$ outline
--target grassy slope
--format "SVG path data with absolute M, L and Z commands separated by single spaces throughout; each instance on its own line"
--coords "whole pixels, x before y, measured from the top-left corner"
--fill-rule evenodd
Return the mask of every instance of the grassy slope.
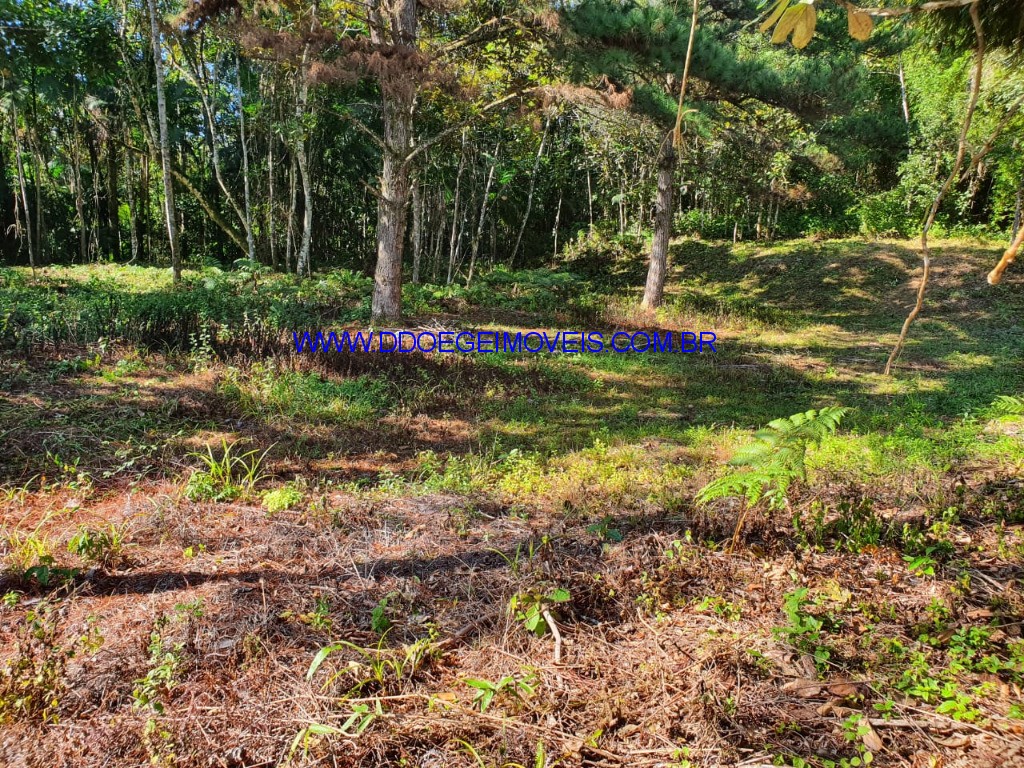
M 680 243 L 669 298 L 655 325 L 665 329 L 714 329 L 723 341 L 716 355 L 443 356 L 264 357 L 282 327 L 358 325 L 365 313 L 365 280 L 332 274 L 311 289 L 278 279 L 197 276 L 185 298 L 168 295 L 165 275 L 152 269 L 53 269 L 40 285 L 8 272 L 0 289 L 4 339 L 32 352 L 0 356 L 3 514 L 12 597 L 1 615 L 6 639 L 25 634 L 32 610 L 55 633 L 36 652 L 72 643 L 92 617 L 105 643 L 83 645 L 30 702 L 58 693 L 58 707 L 4 705 L 17 724 L 0 749 L 23 760 L 137 763 L 148 756 L 199 765 L 204 751 L 243 747 L 248 761 L 280 759 L 305 721 L 342 723 L 350 712 L 380 696 L 386 711 L 352 747 L 342 738 L 314 739 L 309 760 L 335 749 L 341 764 L 394 764 L 435 754 L 439 765 L 472 764 L 466 740 L 488 765 L 528 761 L 538 742 L 568 765 L 620 756 L 631 764 L 742 759 L 760 753 L 817 760 L 851 758 L 873 742 L 842 724 L 860 712 L 915 720 L 917 730 L 876 725 L 885 743 L 874 762 L 900 764 L 921 749 L 979 765 L 1013 739 L 1024 653 L 1017 640 L 1022 605 L 1006 587 L 1021 571 L 1020 419 L 994 417 L 992 399 L 1024 391 L 1023 342 L 1014 324 L 1024 306 L 1019 278 L 992 290 L 982 283 L 997 249 L 939 243 L 935 283 L 895 379 L 879 373 L 909 301 L 916 257 L 903 243 L 800 242 L 769 247 Z M 580 280 L 538 273 L 494 276 L 472 290 L 410 288 L 417 323 L 500 328 L 649 328 L 632 307 L 643 264 L 623 260 Z M 797 526 L 785 515 L 754 519 L 739 553 L 722 553 L 738 511 L 729 501 L 698 510 L 691 500 L 737 443 L 772 418 L 828 404 L 854 407 L 841 432 L 811 453 L 812 483 L 793 497 Z M 189 452 L 240 438 L 267 456 L 258 488 L 221 501 L 190 476 L 201 461 Z M 550 637 L 530 639 L 505 612 L 512 594 L 548 594 L 567 587 L 573 599 L 562 607 L 565 663 L 552 665 Z M 93 568 L 65 546 L 80 524 L 113 537 L 112 522 L 133 546 Z M 46 549 L 59 567 L 81 566 L 71 598 L 22 576 Z M 317 683 L 340 671 L 326 698 L 301 678 L 317 650 L 334 639 L 355 642 L 330 658 Z M 528 685 L 506 684 L 487 713 L 473 714 L 471 678 L 499 681 L 508 674 Z M 72 749 L 59 735 L 71 724 L 106 737 Z M 161 343 L 193 340 L 193 352 L 133 347 L 155 335 Z M 258 495 L 272 488 L 293 508 L 268 515 Z M 174 686 L 138 683 L 146 670 L 169 669 Z M 948 717 L 971 722 L 969 745 L 942 747 L 963 727 Z M 274 321 L 244 321 L 239 313 L 254 306 Z M 83 342 L 57 352 L 43 341 L 59 338 Z M 35 736 L 39 715 L 64 722 Z M 123 340 L 93 341 L 112 326 Z M 145 702 L 150 693 L 165 709 L 158 715 Z M 401 663 L 412 646 L 426 656 Z

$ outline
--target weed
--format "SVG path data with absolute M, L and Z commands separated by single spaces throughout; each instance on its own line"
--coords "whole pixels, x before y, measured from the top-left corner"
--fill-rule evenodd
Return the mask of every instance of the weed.
M 529 674 L 523 677 L 506 676 L 495 682 L 482 679 L 467 678 L 463 681 L 466 685 L 477 690 L 472 703 L 479 706 L 481 712 L 485 712 L 497 696 L 503 693 L 507 693 L 519 698 L 523 698 L 533 695 L 537 684 L 537 678 L 535 674 Z
M 741 608 L 728 600 L 720 596 L 705 596 L 695 608 L 699 612 L 711 611 L 720 617 L 728 621 L 738 621 L 741 616 Z
M 88 622 L 86 632 L 63 644 L 60 639 L 61 631 L 58 608 L 51 603 L 44 601 L 28 611 L 17 628 L 13 654 L 0 672 L 0 723 L 19 719 L 44 723 L 57 721 L 65 686 L 64 674 L 68 661 L 81 652 L 92 653 L 102 644 L 103 638 L 92 620 Z
M 127 562 L 126 550 L 132 545 L 128 542 L 129 528 L 127 522 L 120 525 L 111 523 L 101 528 L 90 528 L 86 526 L 80 526 L 77 532 L 68 542 L 68 552 L 77 555 L 88 563 L 97 565 L 105 569 L 117 568 Z
M 158 715 L 163 713 L 165 708 L 164 701 L 167 694 L 179 684 L 178 675 L 182 661 L 183 643 L 176 643 L 169 645 L 165 642 L 159 628 L 152 630 L 148 647 L 149 659 L 149 669 L 144 677 L 136 680 L 132 694 L 133 704 L 136 708 L 146 708 Z
M 741 497 L 746 503 L 745 512 L 739 516 L 733 538 L 733 546 L 737 543 L 747 510 L 766 499 L 770 509 L 776 509 L 788 506 L 788 490 L 794 481 L 807 481 L 806 456 L 809 446 L 819 445 L 824 438 L 834 433 L 849 409 L 838 407 L 828 407 L 820 410 L 812 410 L 769 422 L 766 428 L 755 433 L 753 442 L 741 447 L 728 462 L 731 466 L 746 467 L 746 471 L 733 471 L 704 486 L 697 494 L 697 503 L 706 504 L 717 499 L 728 497 Z
M 325 688 L 343 680 L 349 685 L 347 696 L 355 695 L 368 688 L 385 695 L 400 692 L 404 685 L 412 681 L 420 669 L 437 657 L 439 652 L 431 636 L 396 649 L 385 648 L 383 636 L 376 647 L 362 647 L 347 641 L 339 641 L 323 648 L 316 654 L 305 676 L 310 682 L 328 657 L 343 651 L 354 651 L 360 660 L 351 660 L 343 670 L 330 675 L 324 684 Z
M 231 501 L 252 491 L 257 484 L 266 477 L 261 471 L 262 464 L 270 448 L 260 453 L 257 448 L 239 455 L 233 452 L 238 443 L 228 444 L 226 440 L 222 440 L 222 449 L 220 458 L 215 456 L 212 448 L 207 446 L 207 453 L 194 452 L 189 455 L 200 460 L 206 468 L 193 471 L 185 490 L 186 497 L 193 501 Z
M 818 667 L 825 664 L 831 656 L 830 650 L 822 641 L 824 622 L 821 618 L 808 612 L 806 608 L 812 602 L 808 597 L 808 588 L 802 587 L 784 595 L 783 611 L 789 621 L 785 626 L 773 628 L 773 633 L 788 640 L 798 650 L 812 654 Z
M 293 484 L 287 484 L 279 488 L 268 491 L 263 494 L 263 505 L 269 514 L 273 514 L 292 509 L 303 501 L 303 493 Z
M 371 611 L 371 629 L 376 633 L 382 635 L 386 634 L 393 624 L 387 614 L 388 601 L 393 595 L 390 594 L 381 598 Z
M 555 620 L 552 611 L 553 605 L 570 602 L 571 598 L 569 591 L 562 588 L 555 588 L 549 591 L 535 590 L 519 593 L 513 596 L 509 603 L 509 611 L 515 615 L 516 619 L 522 622 L 526 629 L 539 637 L 543 636 L 550 628 L 550 624 Z
M 330 615 L 331 611 L 331 606 L 326 597 L 317 597 L 314 609 L 307 613 L 300 616 L 299 619 L 311 627 L 316 630 L 329 632 L 333 624 L 333 620 Z

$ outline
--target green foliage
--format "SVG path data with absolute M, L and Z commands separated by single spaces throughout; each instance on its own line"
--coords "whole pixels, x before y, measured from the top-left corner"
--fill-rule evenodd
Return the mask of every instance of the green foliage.
M 808 448 L 819 444 L 826 437 L 833 434 L 849 409 L 840 407 L 827 407 L 820 410 L 811 410 L 771 422 L 765 428 L 755 433 L 754 440 L 738 449 L 729 461 L 729 465 L 749 468 L 744 471 L 732 472 L 706 485 L 698 492 L 697 501 L 703 504 L 722 498 L 738 496 L 745 499 L 748 505 L 753 506 L 766 498 L 770 508 L 782 508 L 788 501 L 788 491 L 794 481 L 807 479 L 805 461 Z
M 278 488 L 267 491 L 263 495 L 263 506 L 271 515 L 280 512 L 292 509 L 301 503 L 303 499 L 303 492 L 293 484 L 286 484 Z
M 473 703 L 479 706 L 481 712 L 485 712 L 496 697 L 505 692 L 519 698 L 525 698 L 534 694 L 538 680 L 535 674 L 531 674 L 523 677 L 513 676 L 506 676 L 495 682 L 483 679 L 468 678 L 463 681 L 466 685 L 476 690 Z
M 916 209 L 908 212 L 905 192 L 897 188 L 879 192 L 864 198 L 854 209 L 863 232 L 877 236 L 888 237 L 908 237 L 921 227 L 921 217 Z
M 27 611 L 24 617 L 16 626 L 13 652 L 6 660 L 0 672 L 0 724 L 21 720 L 37 723 L 56 723 L 66 687 L 65 673 L 68 661 L 83 652 L 94 653 L 102 643 L 103 638 L 90 618 L 84 633 L 62 642 L 59 608 L 54 604 L 45 600 Z
M 562 588 L 555 588 L 549 591 L 532 590 L 514 595 L 509 602 L 509 611 L 515 615 L 516 619 L 522 622 L 526 629 L 539 637 L 547 633 L 549 629 L 544 613 L 553 615 L 551 611 L 554 605 L 570 602 L 571 598 L 569 591 Z
M 163 714 L 165 707 L 165 698 L 179 683 L 178 675 L 182 664 L 183 643 L 166 644 L 158 627 L 151 633 L 148 647 L 149 657 L 149 668 L 144 677 L 136 680 L 132 694 L 133 704 L 136 708 L 147 709 L 156 714 Z
M 784 595 L 783 611 L 788 620 L 788 624 L 772 629 L 776 635 L 786 639 L 799 650 L 811 654 L 819 666 L 825 665 L 832 653 L 822 639 L 825 623 L 821 618 L 809 612 L 807 608 L 812 602 L 808 595 L 808 588 L 802 587 Z
M 990 407 L 991 411 L 996 415 L 1017 416 L 1024 415 L 1024 397 L 1020 396 L 999 395 L 993 402 Z
M 122 565 L 127 559 L 126 551 L 131 545 L 129 541 L 129 527 L 127 523 L 119 524 L 111 523 L 104 527 L 92 528 L 82 525 L 68 543 L 68 551 L 80 557 L 87 562 L 108 569 Z
M 226 440 L 222 440 L 222 448 L 220 457 L 215 456 L 212 447 L 207 446 L 207 453 L 192 452 L 190 456 L 199 459 L 207 469 L 194 470 L 185 488 L 185 496 L 192 501 L 230 501 L 252 491 L 258 483 L 266 477 L 260 470 L 270 447 L 261 453 L 255 449 L 236 455 L 234 451 L 238 443 L 228 444 Z

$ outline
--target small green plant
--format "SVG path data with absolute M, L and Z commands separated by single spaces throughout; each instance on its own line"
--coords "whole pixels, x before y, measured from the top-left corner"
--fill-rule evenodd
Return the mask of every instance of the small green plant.
M 903 559 L 908 565 L 908 569 L 914 574 L 931 577 L 935 575 L 935 568 L 937 561 L 931 555 L 934 551 L 934 547 L 926 547 L 925 554 L 919 555 L 904 555 Z
M 783 611 L 788 620 L 787 625 L 772 629 L 775 635 L 786 639 L 797 649 L 811 654 L 819 666 L 825 664 L 831 656 L 829 649 L 821 642 L 824 623 L 822 619 L 808 612 L 807 607 L 812 602 L 808 597 L 808 588 L 802 587 L 784 595 Z
M 385 635 L 393 625 L 387 614 L 388 601 L 393 596 L 389 594 L 385 597 L 381 598 L 371 611 L 371 630 L 380 635 Z
M 331 607 L 327 598 L 321 596 L 316 599 L 315 606 L 313 610 L 299 617 L 299 619 L 314 629 L 329 632 L 333 624 L 333 620 L 330 615 L 331 611 Z
M 387 695 L 398 692 L 415 677 L 418 671 L 438 656 L 439 652 L 432 635 L 400 648 L 388 648 L 384 646 L 385 638 L 381 638 L 376 647 L 362 647 L 347 641 L 339 641 L 323 648 L 316 654 L 305 677 L 309 682 L 328 658 L 343 651 L 353 652 L 360 658 L 348 662 L 340 671 L 330 674 L 324 684 L 324 689 L 339 682 L 349 684 L 347 695 L 355 695 L 367 689 Z
M 165 616 L 151 633 L 148 649 L 149 655 L 149 668 L 145 676 L 135 681 L 135 687 L 132 693 L 133 705 L 137 708 L 146 708 L 158 715 L 164 712 L 164 699 L 169 692 L 179 684 L 178 675 L 182 661 L 183 643 L 168 645 L 163 639 L 160 628 L 166 624 Z
M 279 488 L 268 491 L 263 494 L 263 505 L 269 514 L 273 514 L 292 509 L 301 503 L 303 499 L 303 494 L 295 485 L 289 483 Z
M 509 693 L 518 698 L 525 698 L 534 694 L 537 683 L 537 677 L 533 673 L 522 677 L 506 676 L 495 682 L 482 679 L 476 679 L 470 678 L 463 680 L 466 685 L 476 690 L 473 701 L 475 705 L 479 706 L 481 712 L 485 712 L 498 694 Z
M 77 555 L 87 562 L 108 569 L 123 565 L 127 560 L 126 551 L 129 546 L 129 531 L 127 523 L 117 525 L 112 523 L 102 528 L 90 528 L 86 526 L 80 526 L 77 532 L 68 542 L 68 552 Z
M 623 538 L 621 531 L 619 529 L 611 527 L 612 518 L 606 516 L 601 520 L 592 524 L 587 527 L 587 532 L 594 535 L 602 542 L 614 543 L 621 542 Z
M 194 501 L 231 501 L 252 491 L 257 484 L 266 477 L 261 471 L 262 464 L 270 448 L 260 453 L 257 448 L 242 454 L 235 454 L 234 450 L 239 443 L 229 444 L 223 439 L 220 458 L 216 457 L 211 446 L 207 446 L 207 453 L 194 452 L 189 455 L 199 459 L 206 468 L 194 470 L 186 486 L 185 494 L 188 499 Z
M 827 407 L 820 410 L 811 410 L 769 422 L 767 427 L 755 433 L 753 442 L 739 448 L 728 463 L 745 469 L 731 472 L 705 485 L 698 493 L 696 499 L 700 505 L 725 497 L 738 497 L 744 500 L 746 506 L 738 519 L 732 542 L 735 547 L 748 509 L 766 500 L 770 509 L 779 509 L 788 505 L 788 491 L 795 481 L 807 482 L 806 455 L 809 447 L 818 445 L 826 437 L 834 433 L 849 409 L 840 407 Z
M 518 620 L 522 622 L 526 629 L 539 637 L 544 635 L 551 627 L 555 620 L 551 609 L 558 604 L 569 602 L 571 598 L 569 591 L 562 588 L 556 588 L 549 591 L 530 591 L 516 594 L 510 600 L 509 609 Z
M 738 621 L 741 616 L 741 608 L 728 600 L 720 596 L 705 596 L 696 607 L 695 610 L 699 612 L 711 611 L 720 617 L 728 621 Z
M 362 734 L 372 723 L 376 718 L 384 716 L 384 708 L 379 698 L 373 698 L 372 709 L 370 703 L 357 703 L 352 705 L 351 713 L 341 725 L 337 727 L 320 723 L 312 723 L 298 732 L 290 747 L 285 764 L 290 764 L 296 752 L 301 745 L 304 758 L 308 756 L 309 750 L 313 737 L 319 737 L 331 735 L 356 736 Z
M 59 710 L 66 685 L 64 674 L 68 661 L 79 653 L 92 653 L 102 645 L 103 639 L 93 620 L 88 621 L 85 633 L 62 644 L 58 610 L 51 602 L 43 601 L 27 612 L 15 631 L 13 654 L 0 670 L 0 723 L 22 720 L 45 723 L 57 722 Z
M 15 576 L 28 583 L 34 583 L 45 589 L 51 586 L 64 584 L 73 580 L 78 574 L 77 569 L 58 566 L 55 558 L 52 553 L 51 542 L 42 529 L 50 517 L 46 516 L 32 531 L 24 532 L 17 529 L 4 532 L 3 537 L 7 552 L 6 561 Z

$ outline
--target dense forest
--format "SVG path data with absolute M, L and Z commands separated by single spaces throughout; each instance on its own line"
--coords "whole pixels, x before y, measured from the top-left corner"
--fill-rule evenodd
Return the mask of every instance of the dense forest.
M 801 49 L 777 44 L 758 28 L 766 9 L 742 0 L 695 5 L 697 24 L 686 104 L 676 104 L 690 24 L 689 6 L 597 0 L 567 4 L 480 2 L 407 4 L 228 2 L 147 3 L 4 0 L 0 38 L 3 258 L 9 265 L 106 262 L 197 267 L 251 261 L 300 276 L 339 266 L 379 276 L 378 315 L 398 316 L 394 287 L 402 281 L 470 284 L 479 267 L 546 265 L 568 246 L 599 247 L 586 239 L 641 242 L 655 227 L 660 146 L 679 112 L 685 112 L 672 171 L 671 232 L 696 237 L 765 240 L 798 236 L 909 235 L 916 232 L 954 160 L 972 78 L 975 48 L 964 2 L 915 24 L 898 15 L 857 36 L 843 6 L 820 6 L 812 39 Z M 975 153 L 937 212 L 942 232 L 1008 236 L 1019 228 L 1024 187 L 1019 75 L 1012 3 L 992 4 L 986 53 L 968 144 Z
M 1024 273 L 1014 262 L 1024 239 L 1024 1 L 1012 0 L 657 0 L 0 0 L 0 767 L 24 768 L 1019 768 L 1024 765 Z

